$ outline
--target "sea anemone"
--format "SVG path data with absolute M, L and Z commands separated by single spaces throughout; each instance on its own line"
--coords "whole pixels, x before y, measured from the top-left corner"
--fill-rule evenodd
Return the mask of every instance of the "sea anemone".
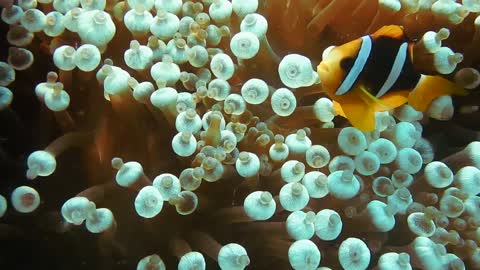
M 479 64 L 480 22 L 478 1 L 432 0 L 427 1 L 369 0 L 50 0 L 26 1 L 1 0 L 0 85 L 0 238 L 3 247 L 0 262 L 2 269 L 190 269 L 480 269 L 480 132 Z M 422 113 L 409 104 L 375 114 L 375 130 L 367 132 L 352 126 L 345 117 L 340 104 L 327 95 L 315 67 L 340 45 L 390 24 L 401 25 L 410 40 L 416 40 L 412 62 L 417 71 L 446 78 L 468 91 L 468 96 L 442 96 L 434 99 Z

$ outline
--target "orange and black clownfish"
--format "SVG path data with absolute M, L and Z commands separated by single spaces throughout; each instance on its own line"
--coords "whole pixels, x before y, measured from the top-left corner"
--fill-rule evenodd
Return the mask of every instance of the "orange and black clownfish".
M 391 25 L 383 27 L 374 33 L 333 48 L 317 67 L 317 71 L 322 85 L 327 94 L 334 102 L 338 113 L 347 118 L 354 127 L 366 132 L 374 130 L 375 126 L 375 112 L 390 110 L 408 102 L 414 108 L 419 111 L 425 111 L 434 98 L 445 95 L 463 95 L 467 93 L 464 89 L 450 81 L 441 77 L 424 75 L 416 71 L 413 64 L 413 48 L 414 42 L 408 40 L 401 26 Z

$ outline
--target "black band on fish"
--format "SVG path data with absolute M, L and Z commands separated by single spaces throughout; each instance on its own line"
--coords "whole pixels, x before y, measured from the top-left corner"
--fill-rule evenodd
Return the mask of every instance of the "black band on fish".
M 362 36 L 362 43 L 357 57 L 352 67 L 340 86 L 336 91 L 334 95 L 342 95 L 348 92 L 358 78 L 364 67 L 370 55 L 372 47 L 372 41 L 370 36 Z
M 377 99 L 378 98 L 384 95 L 389 90 L 390 90 L 395 83 L 398 79 L 403 69 L 407 55 L 408 44 L 409 43 L 405 42 L 400 46 L 396 56 L 389 74 L 385 82 L 376 95 Z

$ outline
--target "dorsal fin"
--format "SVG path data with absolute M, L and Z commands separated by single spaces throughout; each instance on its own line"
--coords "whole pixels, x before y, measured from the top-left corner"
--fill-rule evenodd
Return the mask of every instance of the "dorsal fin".
M 388 37 L 396 39 L 404 39 L 406 38 L 404 30 L 402 26 L 396 25 L 388 25 L 382 27 L 371 35 L 372 39 L 376 39 L 379 37 Z

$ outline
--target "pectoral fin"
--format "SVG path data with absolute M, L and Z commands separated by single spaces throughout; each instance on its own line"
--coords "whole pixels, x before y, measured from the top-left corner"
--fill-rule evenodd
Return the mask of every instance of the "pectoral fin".
M 381 100 L 372 95 L 365 86 L 360 84 L 360 85 L 354 87 L 356 88 L 352 89 L 353 94 L 354 93 L 365 103 L 369 106 L 373 107 L 375 109 L 379 108 L 378 109 L 377 111 L 383 111 L 390 110 L 391 108 Z
M 432 101 L 438 97 L 448 95 L 466 95 L 468 92 L 463 88 L 448 80 L 441 77 L 437 76 L 422 75 L 422 77 L 417 85 L 411 93 L 409 94 L 408 99 L 409 104 L 415 109 L 419 111 L 425 111 L 428 107 Z

